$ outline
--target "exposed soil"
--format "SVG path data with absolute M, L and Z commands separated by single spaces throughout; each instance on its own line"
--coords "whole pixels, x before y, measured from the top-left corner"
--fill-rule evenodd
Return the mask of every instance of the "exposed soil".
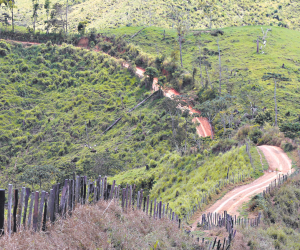
M 227 211 L 231 215 L 239 215 L 238 209 L 242 207 L 243 203 L 247 202 L 255 195 L 259 193 L 263 192 L 270 183 L 277 178 L 279 174 L 281 175 L 291 173 L 291 161 L 283 150 L 278 147 L 274 146 L 268 146 L 264 145 L 258 147 L 264 154 L 269 165 L 269 169 L 264 174 L 264 175 L 257 179 L 253 182 L 249 184 L 237 187 L 228 193 L 221 199 L 219 200 L 208 209 L 204 213 L 221 213 Z M 197 224 L 197 220 L 192 226 L 192 230 L 196 229 Z M 200 215 L 199 220 L 202 219 Z

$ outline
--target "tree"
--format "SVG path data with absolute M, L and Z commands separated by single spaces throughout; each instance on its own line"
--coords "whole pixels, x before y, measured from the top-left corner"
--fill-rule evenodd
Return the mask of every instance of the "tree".
M 218 97 L 218 98 L 211 100 L 205 101 L 204 103 L 195 105 L 195 108 L 200 110 L 201 112 L 201 116 L 207 118 L 210 125 L 211 131 L 212 139 L 214 139 L 213 132 L 213 128 L 212 123 L 217 115 L 224 109 L 226 108 L 227 101 L 229 97 Z
M 176 28 L 178 39 L 180 53 L 180 57 L 181 67 L 183 67 L 182 50 L 182 46 L 183 40 L 186 34 L 188 33 L 190 24 L 189 21 L 189 16 L 186 10 L 185 3 L 186 2 L 182 1 L 181 0 L 180 5 L 183 8 L 179 9 L 176 5 L 176 7 L 172 6 L 171 14 L 171 18 L 173 21 Z
M 50 5 L 50 0 L 45 0 L 44 9 L 46 10 L 47 16 L 47 35 L 49 32 L 49 23 L 48 25 L 49 19 Z
M 158 72 L 156 68 L 152 67 L 147 67 L 144 74 L 147 75 L 148 75 L 150 84 L 150 86 L 152 86 L 154 78 L 157 77 L 158 77 Z
M 35 34 L 35 28 L 36 20 L 38 15 L 37 12 L 39 8 L 39 4 L 38 0 L 32 0 L 33 8 L 33 16 L 32 14 L 33 22 L 33 31 Z
M 10 17 L 12 21 L 12 29 L 14 33 L 14 8 L 16 8 L 15 3 L 15 1 L 13 0 L 2 0 L 2 4 L 3 2 L 5 6 L 9 9 L 11 13 L 11 17 Z M 5 17 L 6 23 L 9 16 L 8 15 L 4 15 L 7 17 Z M 0 4 L 1 6 L 1 1 Z
M 33 190 L 33 185 L 38 183 L 41 190 L 42 183 L 45 181 L 47 181 L 49 182 L 58 176 L 58 175 L 60 171 L 56 168 L 53 166 L 49 165 L 46 165 L 42 166 L 38 166 L 30 167 L 26 168 L 22 175 L 20 176 L 20 180 L 31 185 Z
M 104 175 L 111 175 L 115 174 L 119 171 L 122 170 L 122 166 L 119 160 L 114 158 L 108 150 L 107 148 L 107 150 L 99 154 L 98 153 L 94 156 L 95 164 L 93 170 L 93 174 L 94 172 L 95 176 Z
M 159 87 L 159 96 L 162 97 L 163 96 L 163 92 L 162 88 L 163 88 L 166 81 L 166 77 L 164 76 L 160 76 L 158 79 L 157 85 L 158 83 Z
M 277 85 L 277 81 L 288 81 L 289 79 L 285 77 L 281 74 L 272 73 L 268 73 L 266 74 L 261 78 L 264 80 L 268 80 L 273 79 L 274 81 L 274 96 L 275 112 L 275 126 L 277 126 L 277 119 L 278 111 L 277 106 L 276 91 Z

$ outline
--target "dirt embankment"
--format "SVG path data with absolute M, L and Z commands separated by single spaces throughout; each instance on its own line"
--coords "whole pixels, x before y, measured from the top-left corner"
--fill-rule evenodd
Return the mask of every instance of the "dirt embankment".
M 269 169 L 264 174 L 264 175 L 257 179 L 253 182 L 247 185 L 237 187 L 228 193 L 221 199 L 219 200 L 203 213 L 221 213 L 227 211 L 231 215 L 239 215 L 238 210 L 242 207 L 243 203 L 247 202 L 255 195 L 259 193 L 263 192 L 270 183 L 278 177 L 278 175 L 283 175 L 291 172 L 291 161 L 283 150 L 278 147 L 272 146 L 268 146 L 265 145 L 257 147 L 264 153 L 269 165 Z M 197 220 L 193 225 L 193 230 L 197 225 Z

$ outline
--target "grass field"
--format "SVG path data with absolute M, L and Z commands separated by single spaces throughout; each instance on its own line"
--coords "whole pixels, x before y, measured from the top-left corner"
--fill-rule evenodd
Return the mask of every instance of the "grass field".
M 164 1 L 154 0 L 125 1 L 115 0 L 76 0 L 74 1 L 69 1 L 69 26 L 70 30 L 77 31 L 77 26 L 80 21 L 88 20 L 88 28 L 94 28 L 98 29 L 109 28 L 115 28 L 126 25 L 131 26 L 139 26 L 144 25 L 157 26 L 167 28 L 171 28 L 173 22 L 170 18 L 170 6 L 175 6 L 175 8 L 185 8 L 188 13 L 192 29 L 206 28 L 210 26 L 210 18 L 207 16 L 212 15 L 212 28 L 222 28 L 232 26 L 259 25 L 287 26 L 292 29 L 300 29 L 298 12 L 300 7 L 298 1 L 281 0 L 273 1 L 267 0 L 259 1 L 243 0 L 238 2 L 227 0 L 221 1 L 217 1 L 211 12 L 209 10 L 199 7 L 199 1 L 193 0 L 187 2 L 180 0 L 168 0 Z M 31 25 L 32 7 L 32 2 L 29 0 L 19 0 L 16 4 L 17 8 L 16 13 L 17 24 L 22 25 Z M 44 20 L 46 20 L 46 13 L 43 7 L 44 1 L 39 2 L 41 7 L 38 11 L 38 27 L 44 28 Z M 52 5 L 59 1 L 53 0 Z M 59 2 L 65 5 L 66 1 Z

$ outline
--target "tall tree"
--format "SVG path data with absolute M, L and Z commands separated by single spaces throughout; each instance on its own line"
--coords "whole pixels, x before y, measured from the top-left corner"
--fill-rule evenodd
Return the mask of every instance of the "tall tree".
M 15 1 L 13 0 L 4 0 L 4 3 L 8 9 L 9 9 L 11 13 L 12 27 L 13 33 L 14 31 L 14 8 L 16 8 L 15 3 Z
M 33 23 L 33 31 L 35 34 L 35 28 L 37 27 L 35 27 L 38 14 L 37 13 L 37 12 L 39 8 L 39 4 L 38 0 L 32 0 L 33 14 L 32 13 Z
M 277 101 L 276 93 L 277 89 L 277 82 L 280 81 L 288 81 L 289 79 L 285 77 L 281 74 L 272 73 L 268 73 L 264 75 L 262 79 L 264 80 L 268 80 L 273 79 L 274 81 L 274 103 L 275 109 L 274 107 L 275 113 L 275 126 L 279 125 L 278 124 L 277 119 L 278 114 Z
M 182 8 L 180 9 L 176 6 L 172 6 L 171 11 L 171 19 L 173 20 L 173 24 L 175 25 L 177 33 L 179 46 L 180 53 L 180 57 L 181 67 L 183 67 L 182 50 L 182 45 L 184 38 L 187 34 L 189 30 L 190 25 L 188 12 L 184 9 L 186 9 L 185 5 L 187 4 L 183 1 L 182 2 L 181 0 L 180 5 Z
M 50 0 L 45 0 L 44 7 L 46 11 L 47 15 L 47 35 L 49 32 L 49 19 L 50 5 Z

